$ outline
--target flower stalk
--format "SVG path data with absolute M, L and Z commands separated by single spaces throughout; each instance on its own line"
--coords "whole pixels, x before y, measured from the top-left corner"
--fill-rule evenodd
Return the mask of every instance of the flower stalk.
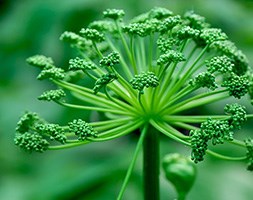
M 160 186 L 159 188 L 160 183 L 159 179 L 160 171 L 160 143 L 159 132 L 151 126 L 149 126 L 143 142 L 143 177 L 144 195 L 144 199 L 147 200 L 156 200 L 160 199 Z

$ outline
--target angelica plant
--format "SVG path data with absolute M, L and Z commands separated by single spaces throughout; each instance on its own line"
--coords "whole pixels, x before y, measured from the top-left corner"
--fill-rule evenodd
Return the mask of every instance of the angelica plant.
M 96 142 L 107 141 L 121 137 L 139 130 L 140 136 L 136 149 L 117 199 L 121 199 L 134 166 L 138 153 L 143 145 L 144 181 L 144 199 L 159 199 L 159 135 L 162 134 L 191 149 L 191 160 L 196 163 L 204 160 L 207 154 L 221 159 L 246 162 L 248 170 L 253 171 L 253 144 L 251 138 L 246 138 L 245 142 L 236 139 L 236 130 L 241 129 L 248 118 L 253 116 L 247 113 L 246 107 L 240 104 L 241 98 L 245 96 L 250 100 L 253 96 L 253 75 L 246 56 L 235 45 L 221 29 L 211 27 L 205 18 L 193 12 L 187 12 L 182 16 L 173 14 L 173 12 L 164 8 L 155 8 L 136 17 L 129 22 L 123 22 L 124 10 L 110 9 L 103 12 L 104 19 L 93 22 L 86 28 L 82 28 L 79 33 L 65 32 L 59 38 L 76 49 L 77 57 L 69 60 L 69 66 L 57 66 L 52 58 L 41 55 L 36 55 L 26 59 L 29 64 L 41 69 L 38 80 L 48 79 L 55 85 L 55 89 L 43 93 L 38 99 L 45 101 L 52 101 L 62 106 L 75 109 L 92 111 L 105 114 L 106 119 L 89 122 L 77 118 L 65 125 L 52 124 L 40 118 L 38 114 L 30 112 L 25 113 L 18 122 L 16 130 L 15 144 L 28 152 L 64 149 Z M 224 105 L 224 113 L 210 114 L 196 114 L 199 107 L 219 102 L 223 103 L 227 98 L 234 103 Z M 238 157 L 231 155 L 223 155 L 215 151 L 215 146 L 228 143 L 245 149 L 245 155 Z M 65 96 L 71 95 L 82 103 L 78 104 L 69 102 Z M 82 83 L 83 79 L 94 84 L 90 87 Z

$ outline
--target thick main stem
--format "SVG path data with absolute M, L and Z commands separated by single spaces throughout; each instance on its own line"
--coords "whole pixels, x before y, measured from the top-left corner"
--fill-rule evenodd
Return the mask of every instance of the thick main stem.
M 159 175 L 160 163 L 159 142 L 159 132 L 158 132 L 151 126 L 149 126 L 146 135 L 144 139 L 143 148 L 143 167 L 144 195 L 144 200 L 159 200 L 160 196 L 159 187 Z

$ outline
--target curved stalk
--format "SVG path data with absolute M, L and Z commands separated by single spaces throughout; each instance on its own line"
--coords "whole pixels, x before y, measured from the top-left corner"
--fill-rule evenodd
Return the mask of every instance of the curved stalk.
M 146 135 L 147 129 L 147 125 L 142 129 L 140 137 L 135 150 L 132 160 L 127 171 L 127 173 L 124 180 L 123 184 L 120 190 L 119 194 L 117 198 L 117 200 L 121 200 L 122 198 L 128 183 L 134 167 L 140 150 L 143 143 L 144 139 Z

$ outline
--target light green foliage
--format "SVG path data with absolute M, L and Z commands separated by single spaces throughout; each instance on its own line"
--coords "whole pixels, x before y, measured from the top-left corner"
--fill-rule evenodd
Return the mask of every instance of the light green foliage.
M 17 124 L 16 129 L 16 131 L 22 134 L 28 131 L 30 127 L 31 126 L 32 126 L 39 120 L 39 116 L 36 114 L 38 113 L 26 112 L 20 119 Z
M 191 139 L 192 153 L 192 158 L 196 163 L 202 161 L 206 152 L 208 145 L 208 141 L 210 141 L 211 139 L 213 145 L 219 144 L 223 144 L 226 141 L 233 141 L 234 139 L 234 130 L 239 129 L 241 129 L 242 124 L 246 122 L 247 118 L 246 112 L 246 108 L 243 106 L 236 103 L 234 104 L 227 104 L 224 108 L 225 113 L 229 115 L 230 117 L 226 120 L 214 120 L 210 118 L 206 121 L 202 123 L 201 122 L 200 129 L 191 131 L 190 134 L 192 135 Z
M 215 42 L 219 41 L 223 41 L 227 39 L 228 38 L 226 34 L 222 32 L 222 30 L 221 29 L 213 28 L 209 28 L 205 29 L 202 29 L 200 32 L 199 37 L 195 39 L 195 42 L 200 46 L 204 46 L 209 45 L 209 46 Z
M 248 93 L 249 81 L 247 77 L 245 76 L 239 76 L 233 73 L 231 73 L 230 76 L 226 77 L 223 83 L 222 82 L 222 86 L 227 88 L 229 92 L 230 95 L 235 97 L 236 98 L 240 99 L 243 96 Z
M 242 52 L 242 51 L 237 48 L 234 43 L 228 40 L 223 40 L 221 41 L 216 41 L 212 43 L 211 47 L 222 53 L 226 55 L 231 59 L 232 59 L 235 65 L 232 71 L 238 75 L 244 75 L 249 69 L 249 65 L 248 60 L 246 57 Z
M 118 52 L 113 52 L 108 55 L 104 57 L 100 60 L 100 64 L 101 66 L 112 67 L 117 64 L 119 64 L 120 60 L 119 61 L 120 57 L 120 56 Z
M 192 160 L 196 163 L 197 163 L 204 160 L 204 156 L 206 153 L 207 148 L 208 150 L 208 141 L 211 141 L 213 145 L 219 144 L 223 144 L 225 140 L 226 141 L 232 141 L 233 139 L 233 133 L 230 126 L 228 121 L 226 120 L 214 120 L 210 118 L 209 119 L 201 124 L 200 129 L 191 131 L 190 134 L 192 136 L 191 139 L 192 155 L 191 153 Z
M 236 103 L 234 104 L 227 104 L 224 108 L 225 113 L 229 115 L 230 115 L 229 124 L 230 122 L 231 129 L 241 129 L 242 124 L 247 120 L 246 108 L 243 106 Z
M 76 49 L 81 49 L 83 50 L 87 48 L 87 46 L 88 46 L 92 45 L 84 38 L 77 34 L 73 32 L 66 31 L 60 36 L 60 40 L 61 40 L 68 43 L 73 47 L 78 48 Z
M 28 133 L 21 134 L 17 134 L 14 140 L 15 144 L 16 145 L 20 147 L 22 149 L 30 153 L 36 151 L 34 152 L 39 152 L 41 153 L 48 149 L 49 144 L 47 140 L 45 139 L 40 135 L 36 134 L 32 134 L 27 132 Z
M 179 30 L 174 31 L 176 32 L 174 33 L 179 40 L 192 39 L 196 39 L 196 41 L 199 36 L 200 32 L 198 29 L 191 28 L 190 26 L 181 26 L 177 29 Z
M 182 53 L 178 52 L 174 50 L 167 50 L 165 54 L 163 54 L 158 58 L 157 63 L 159 65 L 166 64 L 170 64 L 172 62 L 178 63 L 179 62 L 185 61 L 185 58 Z
M 35 151 L 38 152 L 43 152 L 49 148 L 50 146 L 50 141 L 52 141 L 53 140 L 62 144 L 65 144 L 67 141 L 66 131 L 68 131 L 68 128 L 60 126 L 59 124 L 54 124 L 46 122 L 45 120 L 39 117 L 37 113 L 26 112 L 20 119 L 17 125 L 16 130 L 16 134 L 14 140 L 15 144 L 26 151 L 31 152 Z M 49 91 L 49 93 L 53 93 L 56 91 Z M 58 90 L 58 92 L 62 92 L 64 91 Z M 75 120 L 73 123 L 74 124 Z M 92 130 L 94 129 L 89 129 Z
M 96 29 L 97 31 L 104 32 L 109 32 L 115 34 L 116 32 L 116 28 L 115 24 L 111 21 L 101 20 L 97 20 L 99 21 L 94 21 L 90 23 L 88 27 L 92 29 Z
M 218 86 L 215 81 L 215 76 L 212 74 L 208 72 L 203 72 L 199 74 L 193 79 L 191 79 L 189 83 L 195 87 L 199 87 L 198 88 L 203 87 L 210 88 L 208 89 L 215 90 L 217 87 L 218 89 Z
M 200 130 L 192 130 L 190 131 L 191 139 L 191 146 L 192 150 L 191 155 L 191 159 L 196 163 L 197 163 L 204 160 L 204 157 L 206 153 L 207 147 L 208 149 L 208 145 L 207 143 L 209 139 L 209 136 L 204 134 L 205 133 Z
M 211 139 L 213 145 L 219 144 L 223 144 L 226 141 L 233 141 L 234 139 L 234 130 L 239 129 L 241 129 L 242 124 L 246 122 L 247 118 L 246 112 L 246 108 L 236 103 L 232 104 L 227 104 L 224 108 L 225 113 L 229 115 L 229 118 L 225 120 L 215 120 L 210 118 L 206 121 L 202 123 L 201 124 L 200 129 L 191 131 L 190 134 L 192 135 L 191 139 L 192 153 L 192 158 L 196 163 L 202 161 L 206 152 L 208 145 L 208 141 L 210 141 Z
M 14 140 L 15 144 L 26 151 L 31 152 L 35 151 L 38 152 L 43 152 L 47 149 L 49 145 L 48 141 L 35 131 L 33 129 L 37 123 L 43 123 L 43 121 L 36 113 L 26 112 L 20 119 L 17 125 L 16 130 L 16 134 Z
M 85 30 L 83 27 L 83 30 L 82 28 L 80 32 L 81 36 L 82 36 L 88 40 L 92 41 L 96 43 L 102 42 L 104 39 L 104 35 L 100 33 L 95 29 L 86 28 Z
M 177 46 L 179 45 L 179 41 L 177 39 L 173 38 L 169 38 L 159 37 L 157 41 L 157 46 L 161 52 L 165 54 L 168 51 L 174 48 L 175 44 Z
M 114 20 L 117 20 L 122 18 L 125 14 L 126 13 L 122 10 L 116 9 L 108 9 L 104 11 L 103 14 L 105 18 L 110 18 Z
M 45 68 L 51 68 L 54 64 L 53 60 L 52 59 L 52 58 L 41 55 L 36 55 L 31 57 L 30 57 L 26 60 L 29 65 L 30 63 L 30 65 L 38 67 L 42 69 Z
M 40 96 L 38 98 L 39 100 L 50 101 L 55 101 L 59 100 L 63 97 L 66 96 L 65 92 L 61 89 L 56 89 L 58 90 L 50 90 L 45 92 Z
M 167 18 L 163 21 L 161 22 L 159 27 L 158 29 L 161 34 L 164 34 L 171 30 L 172 28 L 181 23 L 181 16 L 177 15 L 176 16 L 172 16 Z
M 184 18 L 187 19 L 183 22 L 193 28 L 200 30 L 203 29 L 210 27 L 210 24 L 207 23 L 205 17 L 199 15 L 195 13 L 193 12 L 195 11 L 189 11 L 184 14 Z
M 93 128 L 93 127 L 89 125 L 89 124 L 84 121 L 80 119 L 77 119 L 73 120 L 74 121 L 68 123 L 69 129 L 70 131 L 76 133 L 74 134 L 78 136 L 78 140 L 82 140 L 81 141 L 85 140 L 89 137 L 97 137 L 97 133 Z
M 211 59 L 206 61 L 207 70 L 211 73 L 219 72 L 223 74 L 227 73 L 231 73 L 234 67 L 234 64 L 230 58 L 225 55 L 221 56 L 218 56 L 214 57 Z
M 93 90 L 95 94 L 99 92 L 98 91 L 102 88 L 107 86 L 106 85 L 112 82 L 116 79 L 118 78 L 116 74 L 112 73 L 107 73 L 109 74 L 105 74 L 103 75 L 98 79 L 97 80 L 95 83 L 95 85 L 93 89 Z
M 143 94 L 144 94 L 144 88 L 146 88 L 153 87 L 153 88 L 158 86 L 159 85 L 159 81 L 155 74 L 152 72 L 146 72 L 148 73 L 143 73 L 135 76 L 130 82 L 133 88 L 139 90 L 140 93 Z
M 77 57 L 73 59 L 70 59 L 69 62 L 69 70 L 75 71 L 77 70 L 81 70 L 85 71 L 88 70 L 92 70 L 96 69 L 96 65 L 93 62 L 89 61 L 86 60 L 78 57 Z
M 156 33 L 159 28 L 160 22 L 156 19 L 148 19 L 142 22 L 136 22 L 130 23 L 130 24 L 123 27 L 124 32 L 125 32 L 131 36 L 136 36 L 145 37 L 149 35 L 154 33 L 155 31 Z
M 231 127 L 229 126 L 229 122 L 226 120 L 216 120 L 208 119 L 207 121 L 201 124 L 200 129 L 204 134 L 205 135 L 207 135 L 208 139 L 211 140 L 213 145 L 219 144 L 223 144 L 225 140 L 226 141 L 232 141 L 233 139 L 233 134 L 231 131 Z
M 65 75 L 64 72 L 64 70 L 60 68 L 54 67 L 50 67 L 52 68 L 47 68 L 42 70 L 41 72 L 37 77 L 38 80 L 49 79 L 49 78 L 58 79 L 63 79 Z
M 46 135 L 50 136 L 50 140 L 55 140 L 63 144 L 65 143 L 67 138 L 65 134 L 64 128 L 60 126 L 57 124 L 37 124 L 35 127 L 36 131 L 42 135 Z
M 173 12 L 165 8 L 160 7 L 156 7 L 152 9 L 148 12 L 148 14 L 149 18 L 153 18 L 160 19 L 160 20 L 168 17 L 174 14 L 173 13 Z

